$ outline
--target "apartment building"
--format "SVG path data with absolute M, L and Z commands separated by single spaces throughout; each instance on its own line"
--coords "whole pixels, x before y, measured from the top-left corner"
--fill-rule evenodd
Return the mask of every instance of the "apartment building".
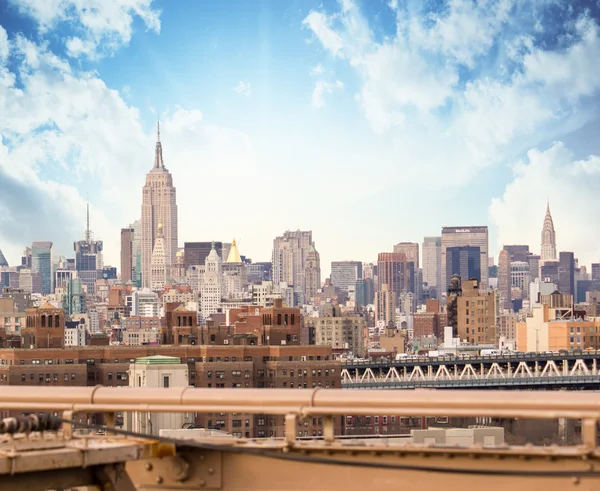
M 188 377 L 190 386 L 209 388 L 279 388 L 284 389 L 341 388 L 341 369 L 339 361 L 333 360 L 331 347 L 319 346 L 192 346 L 92 346 L 57 349 L 0 349 L 0 385 L 57 386 L 130 386 L 130 365 L 139 358 L 158 355 L 177 357 L 188 366 Z M 195 423 L 248 437 L 284 437 L 284 421 L 282 416 L 248 415 L 215 413 L 197 414 Z M 322 421 L 309 419 L 298 423 L 298 436 L 318 436 L 322 434 Z M 336 423 L 336 431 L 341 432 L 341 420 Z

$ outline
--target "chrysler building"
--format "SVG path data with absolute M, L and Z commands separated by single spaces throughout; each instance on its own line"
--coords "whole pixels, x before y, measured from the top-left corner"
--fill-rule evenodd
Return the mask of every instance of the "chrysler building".
M 548 201 L 541 237 L 541 246 L 540 265 L 548 261 L 553 261 L 557 260 L 556 243 L 556 236 Z
M 178 230 L 176 192 L 171 175 L 164 165 L 160 137 L 160 128 L 158 124 L 157 129 L 157 140 L 155 150 L 155 161 L 153 167 L 146 177 L 146 182 L 143 188 L 142 214 L 141 218 L 142 224 L 141 244 L 142 252 L 142 287 L 151 288 L 151 268 L 152 256 L 159 230 L 159 224 L 162 224 L 162 235 L 164 239 L 164 256 L 167 263 L 165 266 L 168 272 L 170 266 L 174 264 L 178 241 Z

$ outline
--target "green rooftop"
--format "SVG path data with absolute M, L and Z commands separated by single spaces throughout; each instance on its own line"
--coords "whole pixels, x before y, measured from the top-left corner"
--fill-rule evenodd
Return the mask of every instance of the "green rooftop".
M 136 359 L 136 364 L 181 364 L 181 360 L 179 357 L 175 357 L 160 355 L 155 355 L 153 356 L 142 357 Z

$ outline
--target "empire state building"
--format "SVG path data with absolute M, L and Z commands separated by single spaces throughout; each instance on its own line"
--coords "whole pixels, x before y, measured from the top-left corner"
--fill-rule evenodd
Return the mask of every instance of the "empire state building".
M 162 234 L 164 242 L 164 255 L 167 269 L 174 263 L 178 242 L 178 227 L 176 193 L 171 174 L 164 165 L 160 135 L 160 128 L 158 124 L 157 129 L 157 137 L 154 166 L 146 176 L 146 182 L 143 188 L 143 195 L 141 221 L 142 231 L 141 235 L 142 263 L 142 286 L 150 288 L 152 284 L 151 267 L 152 256 L 159 229 L 159 224 L 162 224 Z

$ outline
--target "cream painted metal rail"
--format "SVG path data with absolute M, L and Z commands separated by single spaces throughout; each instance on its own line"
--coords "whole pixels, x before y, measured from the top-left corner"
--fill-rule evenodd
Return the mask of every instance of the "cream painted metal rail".
M 50 387 L 1 387 L 0 392 L 0 411 L 23 412 L 61 412 L 64 420 L 71 420 L 75 413 L 104 413 L 111 427 L 115 412 L 229 412 L 285 415 L 285 440 L 238 440 L 196 442 L 194 449 L 177 442 L 167 447 L 137 434 L 123 437 L 73 435 L 71 424 L 66 422 L 56 439 L 24 441 L 25 448 L 17 448 L 18 440 L 6 442 L 11 451 L 0 457 L 0 489 L 42 491 L 48 486 L 65 488 L 87 483 L 108 482 L 118 491 L 216 489 L 331 489 L 358 490 L 375 484 L 401 488 L 408 482 L 426 490 L 442 486 L 450 491 L 481 487 L 490 491 L 528 488 L 534 484 L 547 491 L 562 491 L 570 487 L 600 490 L 600 455 L 597 444 L 597 427 L 600 416 L 600 394 L 592 392 L 413 391 L 317 389 L 273 389 L 121 388 L 96 386 L 76 388 Z M 451 416 L 582 420 L 583 445 L 576 447 L 484 447 L 479 446 L 453 447 L 424 444 L 394 445 L 381 441 L 364 444 L 335 440 L 333 415 L 378 415 L 407 416 Z M 295 438 L 298 420 L 313 415 L 323 416 L 323 441 L 302 441 Z M 274 466 L 272 458 L 285 457 Z
M 491 416 L 507 418 L 523 417 L 541 419 L 555 418 L 600 419 L 600 394 L 593 392 L 582 392 L 456 391 L 392 391 L 386 390 L 350 391 L 338 389 L 224 389 L 180 388 L 123 388 L 98 386 L 94 387 L 3 387 L 0 391 L 0 410 L 97 412 L 127 411 L 161 412 L 237 412 L 279 414 L 318 415 L 374 414 L 436 416 Z

